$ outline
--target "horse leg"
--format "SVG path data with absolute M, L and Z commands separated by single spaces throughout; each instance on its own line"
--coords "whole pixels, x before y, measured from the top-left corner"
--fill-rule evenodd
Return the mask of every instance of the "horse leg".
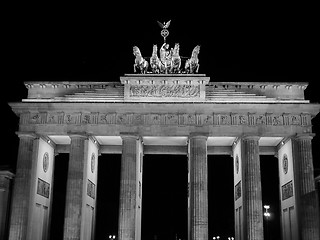
M 188 59 L 185 63 L 185 68 L 184 66 L 186 73 L 188 73 Z

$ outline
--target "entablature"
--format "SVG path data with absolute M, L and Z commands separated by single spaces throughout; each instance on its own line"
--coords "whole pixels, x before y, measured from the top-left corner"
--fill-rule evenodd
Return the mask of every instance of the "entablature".
M 11 104 L 13 110 L 20 116 L 20 131 L 31 131 L 49 133 L 64 133 L 75 130 L 87 132 L 95 134 L 100 133 L 107 135 L 117 135 L 121 132 L 130 131 L 136 131 L 144 135 L 174 135 L 183 133 L 198 132 L 205 132 L 215 135 L 237 136 L 246 133 L 251 133 L 260 135 L 285 136 L 297 133 L 310 133 L 312 130 L 311 118 L 317 113 L 319 106 L 310 104 L 306 105 L 284 106 L 262 106 L 253 108 L 251 105 L 242 105 L 234 106 L 230 104 L 205 105 L 201 104 L 175 104 L 169 109 L 167 104 L 158 104 L 143 106 L 140 104 L 104 104 L 96 105 L 89 104 L 80 108 L 76 108 L 70 103 L 68 107 L 54 107 L 54 104 L 50 105 L 42 103 L 35 107 L 35 105 L 30 103 Z
M 64 81 L 60 82 L 47 81 L 35 82 L 25 82 L 28 92 L 27 99 L 23 99 L 24 102 L 152 102 L 245 102 L 267 102 L 271 103 L 286 102 L 309 103 L 304 96 L 304 91 L 307 87 L 309 83 L 303 82 L 210 82 L 210 78 L 203 74 L 126 74 L 120 77 L 120 82 L 68 82 Z

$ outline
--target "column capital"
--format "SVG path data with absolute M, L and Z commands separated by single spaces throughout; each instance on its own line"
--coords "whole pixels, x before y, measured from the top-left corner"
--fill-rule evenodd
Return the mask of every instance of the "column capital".
M 300 134 L 296 134 L 296 135 L 292 137 L 292 139 L 299 140 L 308 140 L 308 139 L 312 140 L 314 138 L 315 134 L 313 133 L 304 133 Z
M 17 131 L 16 134 L 19 138 L 32 138 L 34 139 L 39 138 L 39 135 L 34 132 L 27 132 Z
M 140 140 L 140 137 L 138 133 L 132 132 L 120 132 L 120 137 L 123 139 L 121 140 L 128 139 Z
M 208 133 L 195 132 L 191 132 L 189 135 L 189 139 L 197 138 L 201 138 L 207 140 L 208 138 Z
M 258 140 L 262 137 L 254 135 L 253 135 L 245 135 L 241 136 L 241 139 L 244 140 L 255 140 L 260 141 Z
M 83 133 L 79 132 L 80 133 L 74 132 L 70 132 L 69 134 L 68 132 L 68 136 L 72 139 L 73 138 L 81 138 L 88 139 L 88 135 L 87 133 Z

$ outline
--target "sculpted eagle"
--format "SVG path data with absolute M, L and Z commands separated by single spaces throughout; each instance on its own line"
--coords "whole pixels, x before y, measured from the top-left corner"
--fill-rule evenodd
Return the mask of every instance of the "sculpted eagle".
M 171 20 L 167 21 L 169 22 L 160 23 L 162 22 L 157 21 L 159 25 L 162 29 L 167 29 L 170 25 Z

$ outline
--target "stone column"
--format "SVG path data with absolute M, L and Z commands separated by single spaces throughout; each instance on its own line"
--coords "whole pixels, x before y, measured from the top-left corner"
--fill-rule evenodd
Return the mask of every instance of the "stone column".
M 8 223 L 8 216 L 9 216 L 8 212 L 10 208 L 10 200 L 11 192 L 10 194 L 11 186 L 11 182 L 14 176 L 14 174 L 7 170 L 1 170 L 0 173 L 0 239 L 7 239 L 8 237 L 8 228 L 9 224 Z
M 207 175 L 207 136 L 195 135 L 190 137 L 189 142 L 189 182 L 189 217 L 188 221 L 189 231 L 189 240 L 208 240 L 208 190 L 207 186 L 208 182 Z
M 299 231 L 301 235 L 301 239 L 306 240 L 320 239 L 319 226 L 319 213 L 318 198 L 317 193 L 315 188 L 314 175 L 312 152 L 312 136 L 308 135 L 301 135 L 292 139 L 293 141 L 293 149 L 294 171 L 294 177 L 296 185 L 296 190 L 298 207 L 298 217 Z
M 16 170 L 16 174 L 14 182 L 12 201 L 11 210 L 11 214 L 9 234 L 9 240 L 25 240 L 27 236 L 28 217 L 31 188 L 32 177 L 31 175 L 32 171 L 34 148 L 34 141 L 37 135 L 25 133 L 27 134 L 18 133 L 19 137 L 20 138 L 17 163 Z
M 64 228 L 64 240 L 73 240 L 80 239 L 81 231 L 82 208 L 83 196 L 83 188 L 84 174 L 85 160 L 84 162 L 86 147 L 86 143 L 87 137 L 83 135 L 70 135 L 71 141 L 70 153 L 69 158 L 69 163 L 67 184 L 66 195 L 65 217 Z
M 137 168 L 138 156 L 137 152 L 138 148 L 138 137 L 133 135 L 122 135 L 122 147 L 121 170 L 120 188 L 119 209 L 119 227 L 118 232 L 119 240 L 135 240 L 136 232 L 136 214 L 137 186 Z
M 263 213 L 262 202 L 261 179 L 260 169 L 259 146 L 258 142 L 260 137 L 253 136 L 250 136 L 242 138 L 241 147 L 242 172 L 243 190 L 243 235 L 245 239 L 252 240 L 257 240 L 255 239 L 263 240 Z

